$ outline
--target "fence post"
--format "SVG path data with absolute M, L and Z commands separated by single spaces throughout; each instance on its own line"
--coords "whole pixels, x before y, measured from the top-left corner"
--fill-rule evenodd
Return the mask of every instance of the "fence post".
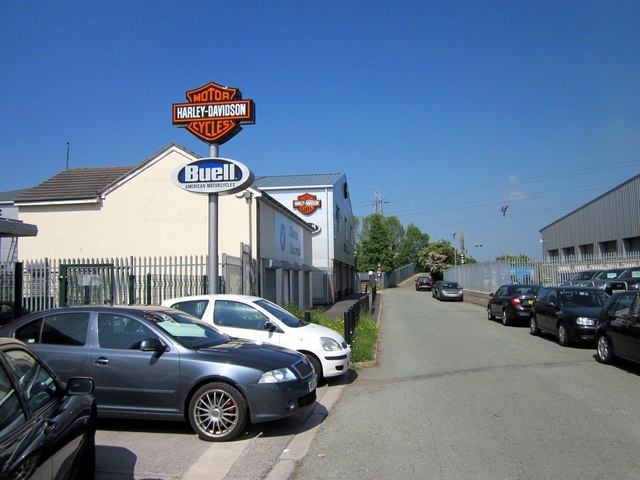
M 135 275 L 131 274 L 128 277 L 128 287 L 129 305 L 132 305 L 136 303 L 135 300 L 136 300 L 135 295 Z
M 151 302 L 151 273 L 147 273 L 145 277 L 145 304 L 150 306 Z
M 67 306 L 67 270 L 68 268 L 66 264 L 60 266 L 59 287 L 59 307 L 63 307 Z
M 22 316 L 23 308 L 23 276 L 24 268 L 22 262 L 15 262 L 14 267 L 14 306 L 16 319 Z

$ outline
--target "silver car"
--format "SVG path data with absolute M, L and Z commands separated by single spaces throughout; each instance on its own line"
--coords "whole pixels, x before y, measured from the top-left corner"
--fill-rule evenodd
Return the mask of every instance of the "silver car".
M 14 337 L 26 343 L 45 360 L 64 382 L 72 376 L 86 376 L 94 378 L 99 417 L 133 418 L 188 421 L 201 439 L 209 441 L 230 440 L 244 431 L 249 421 L 255 423 L 280 419 L 313 407 L 315 403 L 317 379 L 312 366 L 303 355 L 281 347 L 232 338 L 183 312 L 165 307 L 138 307 L 81 306 L 54 309 L 30 314 L 0 329 L 0 336 Z

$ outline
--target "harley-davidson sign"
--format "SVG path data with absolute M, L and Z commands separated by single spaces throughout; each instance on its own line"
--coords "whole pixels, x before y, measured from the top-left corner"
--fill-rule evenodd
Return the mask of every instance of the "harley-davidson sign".
M 185 93 L 189 103 L 183 103 L 173 104 L 173 124 L 182 127 L 186 127 L 190 132 L 206 142 L 222 144 L 230 139 L 242 129 L 241 124 L 254 124 L 255 106 L 253 100 L 243 100 L 239 88 L 225 87 L 211 82 L 201 87 Z
M 293 208 L 297 209 L 304 214 L 309 215 L 313 213 L 317 209 L 321 207 L 321 200 L 316 197 L 318 196 L 307 193 L 297 196 L 297 200 L 293 200 Z

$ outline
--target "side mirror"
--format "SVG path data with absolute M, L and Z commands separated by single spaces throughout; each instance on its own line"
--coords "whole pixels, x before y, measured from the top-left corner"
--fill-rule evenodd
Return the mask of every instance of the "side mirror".
M 143 340 L 140 344 L 140 351 L 150 351 L 163 352 L 167 351 L 167 345 L 162 342 L 159 338 L 150 338 Z
M 264 325 L 264 329 L 269 331 L 273 331 L 277 328 L 274 324 L 267 320 Z
M 71 377 L 68 381 L 66 386 L 66 390 L 68 394 L 74 395 L 78 395 L 87 394 L 93 393 L 95 386 L 93 379 L 89 377 Z

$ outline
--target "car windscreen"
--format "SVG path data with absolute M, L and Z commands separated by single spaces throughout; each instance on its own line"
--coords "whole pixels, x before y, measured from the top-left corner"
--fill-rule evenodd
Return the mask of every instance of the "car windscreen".
M 294 328 L 300 327 L 308 324 L 309 323 L 299 319 L 289 312 L 277 305 L 265 299 L 261 299 L 253 302 L 258 305 L 267 311 L 272 315 L 277 318 L 289 327 Z
M 598 290 L 560 290 L 558 295 L 560 304 L 563 307 L 571 308 L 580 307 L 602 307 L 606 302 L 609 296 L 606 292 Z
M 441 288 L 458 289 L 460 288 L 458 284 L 456 283 L 452 283 L 446 282 L 448 283 L 443 283 L 441 284 Z
M 195 349 L 206 348 L 230 342 L 230 337 L 220 332 L 213 327 L 189 315 L 182 312 L 173 312 L 166 310 L 161 311 L 145 311 L 142 315 L 147 321 L 151 322 L 178 343 L 188 348 Z

